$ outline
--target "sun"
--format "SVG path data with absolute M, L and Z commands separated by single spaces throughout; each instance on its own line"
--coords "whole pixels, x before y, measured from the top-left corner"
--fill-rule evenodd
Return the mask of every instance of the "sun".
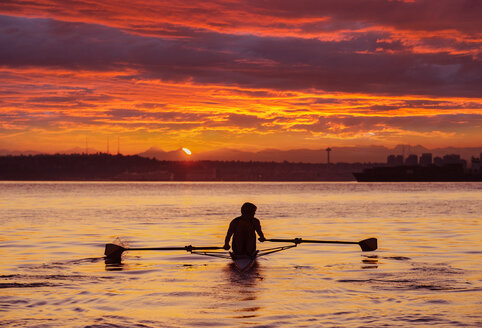
M 183 147 L 182 149 L 187 155 L 191 155 L 193 153 L 187 148 Z

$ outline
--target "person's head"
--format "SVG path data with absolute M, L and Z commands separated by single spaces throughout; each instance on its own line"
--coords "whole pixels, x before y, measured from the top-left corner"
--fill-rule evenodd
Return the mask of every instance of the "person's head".
M 256 212 L 257 208 L 254 204 L 247 202 L 243 204 L 241 208 L 241 212 L 243 216 L 254 216 L 255 212 Z

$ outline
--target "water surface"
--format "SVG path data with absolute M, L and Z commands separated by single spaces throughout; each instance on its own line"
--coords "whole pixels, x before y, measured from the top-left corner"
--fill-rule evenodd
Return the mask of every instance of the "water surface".
M 184 326 L 245 327 L 404 327 L 436 325 L 442 327 L 482 327 L 482 229 L 482 183 L 125 183 L 103 182 L 0 182 L 0 313 L 0 327 L 180 327 Z M 295 248 L 259 259 L 256 267 L 246 275 L 236 272 L 227 260 L 173 251 L 126 252 L 121 265 L 106 265 L 102 256 L 105 243 L 117 240 L 132 247 L 167 246 L 221 246 L 230 220 L 239 214 L 239 208 L 246 200 L 258 205 L 258 215 L 267 238 L 295 238 L 357 241 L 370 237 L 379 238 L 379 250 L 365 254 L 355 245 L 300 245 Z M 260 242 L 258 248 L 279 246 Z

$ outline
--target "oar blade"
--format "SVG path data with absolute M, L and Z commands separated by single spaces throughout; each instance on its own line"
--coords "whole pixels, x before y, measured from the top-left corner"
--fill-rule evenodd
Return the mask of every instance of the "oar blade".
M 125 249 L 124 247 L 115 244 L 109 243 L 105 245 L 105 250 L 104 255 L 108 258 L 120 258 Z
M 360 241 L 359 244 L 363 252 L 364 251 L 372 251 L 376 250 L 378 246 L 377 242 L 377 238 L 371 238 Z

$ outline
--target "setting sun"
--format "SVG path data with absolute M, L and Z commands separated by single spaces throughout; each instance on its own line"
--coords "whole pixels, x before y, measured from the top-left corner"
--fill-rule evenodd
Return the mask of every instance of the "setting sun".
M 182 149 L 187 155 L 191 155 L 193 153 L 187 148 L 183 147 Z

